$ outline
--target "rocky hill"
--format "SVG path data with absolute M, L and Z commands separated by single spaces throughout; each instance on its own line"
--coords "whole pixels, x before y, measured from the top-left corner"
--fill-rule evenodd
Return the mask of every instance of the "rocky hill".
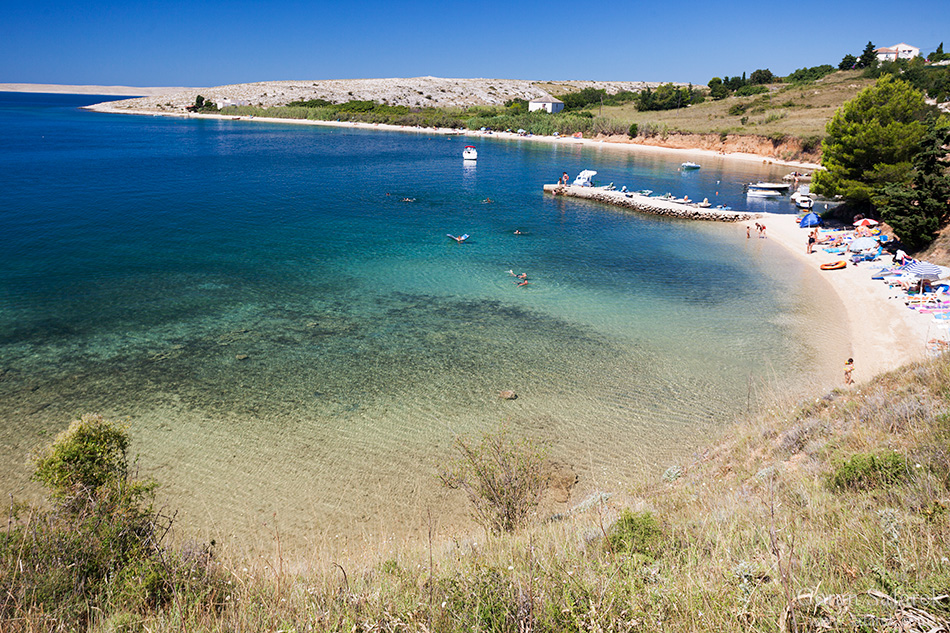
M 517 98 L 527 100 L 551 95 L 544 87 L 557 85 L 557 94 L 590 87 L 606 89 L 609 94 L 622 90 L 637 91 L 658 86 L 657 82 L 627 82 L 567 81 L 550 84 L 525 80 L 499 79 L 459 79 L 428 77 L 408 78 L 290 81 L 272 81 L 188 89 L 173 93 L 112 102 L 110 108 L 170 111 L 183 111 L 186 106 L 193 105 L 198 95 L 215 102 L 226 99 L 245 102 L 249 105 L 265 107 L 279 106 L 298 100 L 323 99 L 337 103 L 353 100 L 370 100 L 382 103 L 412 107 L 455 107 L 462 108 L 481 105 L 503 105 L 506 101 Z

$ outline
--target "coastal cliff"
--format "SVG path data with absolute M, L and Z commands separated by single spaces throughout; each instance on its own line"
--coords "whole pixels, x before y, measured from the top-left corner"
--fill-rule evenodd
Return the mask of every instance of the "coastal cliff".
M 649 137 L 641 136 L 630 138 L 624 135 L 602 136 L 596 138 L 606 142 L 643 145 L 673 149 L 702 150 L 713 151 L 724 154 L 752 154 L 779 161 L 792 161 L 817 164 L 821 162 L 821 143 L 808 143 L 799 138 L 791 136 L 773 136 L 734 134 L 691 133 L 675 131 Z

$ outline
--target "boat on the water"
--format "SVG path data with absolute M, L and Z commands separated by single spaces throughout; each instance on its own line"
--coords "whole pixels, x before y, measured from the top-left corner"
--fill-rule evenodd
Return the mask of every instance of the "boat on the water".
M 594 186 L 592 179 L 597 173 L 595 170 L 583 170 L 577 176 L 571 186 L 592 187 Z
M 749 186 L 750 189 L 754 188 L 762 190 L 772 190 L 781 192 L 785 192 L 789 190 L 792 184 L 788 183 L 765 182 L 759 181 L 761 182 L 751 183 Z
M 473 161 L 477 159 L 477 151 L 475 147 L 471 145 L 467 145 L 463 150 L 462 156 L 464 160 L 468 161 L 469 160 Z
M 747 193 L 747 197 L 766 198 L 777 198 L 783 195 L 782 191 L 769 188 L 762 188 L 755 186 L 749 186 Z
M 694 162 L 688 161 L 681 164 L 681 168 L 684 170 L 698 170 L 702 166 Z

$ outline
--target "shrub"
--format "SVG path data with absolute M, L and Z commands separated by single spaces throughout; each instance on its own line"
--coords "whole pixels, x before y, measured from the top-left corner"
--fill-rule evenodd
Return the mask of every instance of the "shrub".
M 734 116 L 738 116 L 744 114 L 749 104 L 737 103 L 729 107 L 728 114 Z
M 618 520 L 611 527 L 607 536 L 607 542 L 612 552 L 617 553 L 637 554 L 652 560 L 660 555 L 663 532 L 656 518 L 649 512 L 635 512 L 625 509 Z
M 632 123 L 629 127 L 627 133 L 630 138 L 634 138 L 637 136 L 638 132 L 638 124 L 636 123 Z
M 736 90 L 735 95 L 738 96 L 747 96 L 766 93 L 769 91 L 767 87 L 763 85 L 745 85 Z
M 482 526 L 495 533 L 512 532 L 524 525 L 531 510 L 538 504 L 545 482 L 543 472 L 544 458 L 541 452 L 527 440 L 517 441 L 504 429 L 484 434 L 477 444 L 459 437 L 455 444 L 460 456 L 449 468 L 440 472 L 440 479 L 445 486 L 451 489 L 461 489 L 466 493 L 473 506 L 473 517 Z
M 94 613 L 105 614 L 114 611 L 137 611 L 156 607 L 191 585 L 186 593 L 206 599 L 215 586 L 208 547 L 204 557 L 180 557 L 162 547 L 162 539 L 171 527 L 171 519 L 152 510 L 154 483 L 131 478 L 126 453 L 130 439 L 125 428 L 96 415 L 86 415 L 71 424 L 35 461 L 34 479 L 48 486 L 51 510 L 30 509 L 25 520 L 14 514 L 7 530 L 0 534 L 0 592 L 6 597 L 0 605 L 0 618 L 5 620 L 15 614 L 41 612 L 61 630 L 83 628 Z M 199 582 L 208 589 L 196 588 Z
M 906 461 L 900 454 L 891 453 L 882 457 L 866 454 L 857 454 L 838 466 L 831 476 L 830 481 L 831 487 L 836 490 L 867 490 L 890 486 L 904 481 L 907 477 L 908 469 Z

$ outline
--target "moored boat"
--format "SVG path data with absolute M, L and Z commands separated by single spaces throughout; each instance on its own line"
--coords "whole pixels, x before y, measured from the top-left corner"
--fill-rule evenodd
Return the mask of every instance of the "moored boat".
M 684 170 L 697 170 L 701 168 L 701 165 L 690 161 L 686 161 L 681 164 L 681 168 Z
M 471 145 L 467 145 L 463 150 L 462 154 L 463 160 L 477 160 L 477 151 L 475 147 Z
M 571 186 L 593 187 L 594 185 L 592 179 L 597 173 L 595 170 L 583 170 L 577 176 Z
M 750 185 L 747 191 L 747 196 L 761 198 L 777 198 L 783 195 L 781 191 L 769 188 L 762 188 Z
M 785 192 L 789 190 L 792 184 L 786 183 L 765 182 L 762 181 L 749 184 L 749 189 L 754 188 L 762 190 L 772 190 L 781 192 Z

